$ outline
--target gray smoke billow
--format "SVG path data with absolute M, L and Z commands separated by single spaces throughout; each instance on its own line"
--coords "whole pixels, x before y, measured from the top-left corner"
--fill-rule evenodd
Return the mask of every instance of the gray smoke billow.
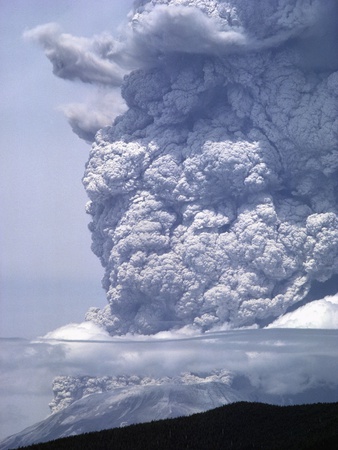
M 115 87 L 124 72 L 121 92 L 128 108 L 112 125 L 97 132 L 83 180 L 89 198 L 88 211 L 91 216 L 92 247 L 105 269 L 103 286 L 107 293 L 108 305 L 102 310 L 91 308 L 86 317 L 100 324 L 112 334 L 137 333 L 148 334 L 189 325 L 202 331 L 223 327 L 237 327 L 268 323 L 311 297 L 311 285 L 333 281 L 338 273 L 338 71 L 338 6 L 336 0 L 266 0 L 258 2 L 243 0 L 154 0 L 137 2 L 120 42 L 96 37 L 91 43 L 72 39 L 70 48 L 53 28 L 54 42 L 45 27 L 29 32 L 46 47 L 57 75 Z M 73 53 L 85 47 L 86 58 L 73 59 Z

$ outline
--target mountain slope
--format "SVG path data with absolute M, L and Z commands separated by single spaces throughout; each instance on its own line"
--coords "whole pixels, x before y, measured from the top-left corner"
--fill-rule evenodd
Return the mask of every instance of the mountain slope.
M 67 408 L 50 416 L 44 420 L 3 441 L 0 445 L 1 450 L 48 441 L 67 436 L 123 426 L 131 424 L 149 422 L 155 420 L 185 416 L 215 408 L 228 403 L 249 399 L 243 395 L 221 382 L 205 382 L 187 385 L 173 384 L 138 386 L 117 389 L 111 392 L 90 395 L 75 402 Z

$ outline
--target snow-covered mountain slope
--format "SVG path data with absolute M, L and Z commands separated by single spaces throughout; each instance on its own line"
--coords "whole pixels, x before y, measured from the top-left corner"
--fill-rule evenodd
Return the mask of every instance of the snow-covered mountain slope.
M 204 382 L 185 385 L 172 383 L 157 385 L 135 386 L 124 388 L 119 388 L 113 391 L 89 395 L 73 403 L 68 407 L 48 417 L 44 420 L 4 440 L 0 445 L 1 450 L 52 440 L 62 437 L 144 422 L 187 415 L 208 410 L 219 406 L 237 401 L 250 400 L 247 396 L 233 389 L 226 384 L 219 382 Z

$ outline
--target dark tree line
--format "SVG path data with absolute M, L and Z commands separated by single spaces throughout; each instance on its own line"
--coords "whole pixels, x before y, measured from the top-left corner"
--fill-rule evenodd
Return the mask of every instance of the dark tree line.
M 27 450 L 57 450 L 61 449 L 86 450 L 177 450 L 189 449 L 193 450 L 244 449 L 322 450 L 338 449 L 338 403 L 324 403 L 290 406 L 278 406 L 258 403 L 238 402 L 188 417 L 171 419 L 90 433 L 61 439 L 42 444 L 33 445 L 25 448 Z

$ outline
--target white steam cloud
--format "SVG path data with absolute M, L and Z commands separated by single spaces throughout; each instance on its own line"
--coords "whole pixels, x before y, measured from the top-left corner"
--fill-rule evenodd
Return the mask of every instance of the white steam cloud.
M 149 334 L 187 326 L 201 331 L 243 326 L 264 325 L 313 298 L 312 286 L 319 281 L 324 288 L 332 287 L 338 275 L 338 218 L 337 203 L 338 181 L 338 63 L 334 54 L 338 44 L 337 22 L 338 6 L 334 0 L 293 0 L 249 2 L 245 0 L 152 0 L 136 2 L 130 21 L 118 42 L 106 34 L 89 39 L 62 34 L 53 24 L 40 27 L 26 33 L 43 46 L 57 76 L 106 86 L 119 86 L 128 109 L 109 126 L 98 132 L 92 148 L 83 181 L 90 200 L 87 211 L 92 215 L 93 250 L 100 259 L 105 270 L 103 282 L 109 304 L 104 310 L 90 309 L 87 318 L 103 326 L 112 335 L 129 333 Z M 88 140 L 106 119 L 85 121 L 86 111 L 70 107 L 67 112 L 75 132 Z
M 320 300 L 311 302 L 293 311 L 282 316 L 267 327 L 270 328 L 301 328 L 324 329 L 338 329 L 338 295 L 333 296 L 328 296 Z

